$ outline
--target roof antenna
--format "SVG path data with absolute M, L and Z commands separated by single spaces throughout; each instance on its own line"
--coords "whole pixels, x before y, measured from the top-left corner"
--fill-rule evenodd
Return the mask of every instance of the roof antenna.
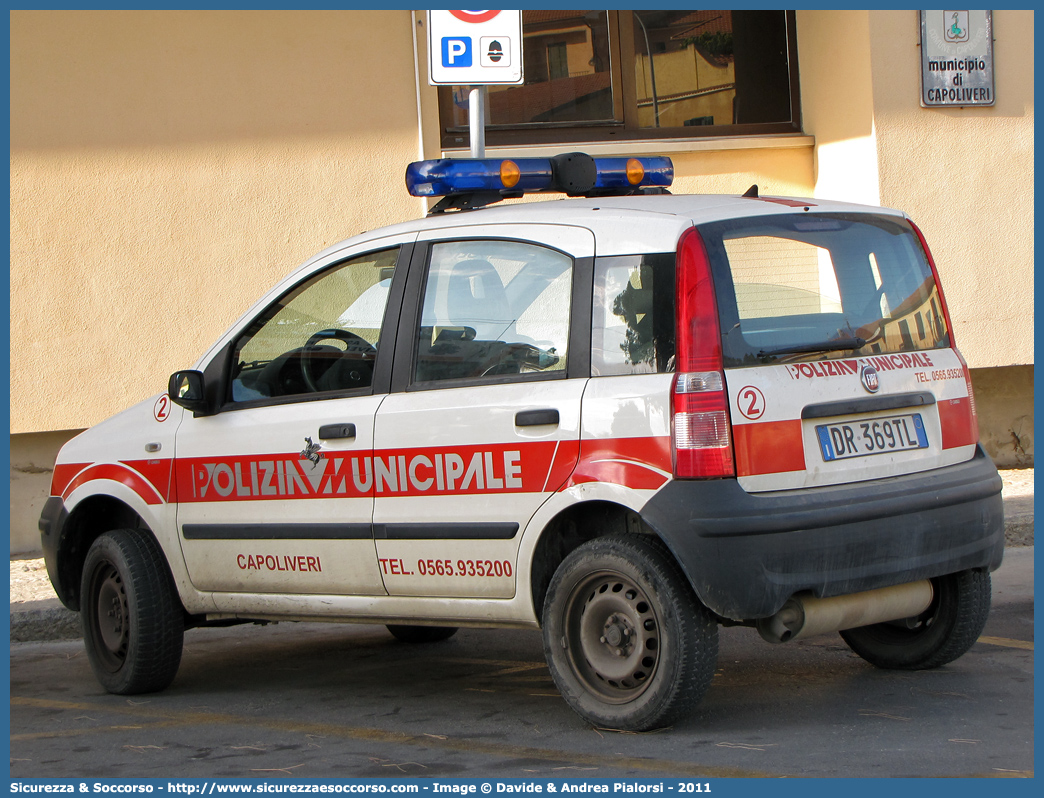
M 759 198 L 758 188 L 757 184 L 753 184 L 741 197 L 748 198 Z

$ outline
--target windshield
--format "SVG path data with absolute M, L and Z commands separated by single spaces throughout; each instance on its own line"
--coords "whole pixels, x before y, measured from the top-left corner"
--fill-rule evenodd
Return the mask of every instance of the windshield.
M 725 366 L 735 366 L 935 349 L 949 345 L 939 294 L 930 266 L 911 226 L 904 219 L 870 214 L 806 214 L 750 218 L 699 227 L 711 259 L 720 318 Z

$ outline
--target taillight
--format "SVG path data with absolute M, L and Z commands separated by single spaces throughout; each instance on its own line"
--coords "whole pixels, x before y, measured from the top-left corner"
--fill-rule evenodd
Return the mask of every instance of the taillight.
M 977 418 L 977 414 L 969 368 L 961 353 L 956 346 L 953 328 L 935 262 L 922 231 L 911 220 L 910 225 L 918 237 L 934 278 L 944 321 L 947 329 L 949 344 L 959 359 L 966 384 L 968 399 L 968 411 L 970 416 L 967 420 L 967 431 L 970 435 L 970 441 L 974 443 L 979 440 L 979 430 Z
M 933 275 L 941 308 L 941 312 L 944 320 L 949 338 L 949 343 L 956 351 L 956 345 L 954 335 L 954 330 L 951 321 L 936 265 L 923 233 L 911 220 L 910 224 L 917 236 L 919 240 Z
M 959 350 L 953 348 L 961 365 L 963 374 L 966 384 L 969 403 L 970 421 L 970 427 L 972 440 L 976 442 L 979 440 L 979 428 L 977 418 L 977 413 L 969 367 Z
M 677 255 L 676 352 L 676 375 L 672 398 L 672 453 L 675 476 L 679 478 L 709 478 L 734 476 L 735 470 L 721 348 L 720 330 L 709 261 L 705 247 L 697 231 L 693 227 L 680 238 Z

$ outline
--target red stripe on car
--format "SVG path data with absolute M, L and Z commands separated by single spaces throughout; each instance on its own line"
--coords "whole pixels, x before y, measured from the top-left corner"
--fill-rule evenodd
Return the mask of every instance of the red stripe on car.
M 612 439 L 585 439 L 580 442 L 580 460 L 566 487 L 585 483 L 594 482 L 615 484 L 638 490 L 657 490 L 671 479 L 671 462 L 670 437 L 652 437 Z
M 801 422 L 797 420 L 782 421 L 747 424 L 737 424 L 733 429 L 737 471 L 738 477 L 805 470 L 805 462 Z
M 78 473 L 66 486 L 61 495 L 64 500 L 68 499 L 72 492 L 86 483 L 97 480 L 105 480 L 117 482 L 123 484 L 132 490 L 148 505 L 161 504 L 164 500 L 163 496 L 152 483 L 141 474 L 127 466 L 119 463 L 103 463 L 89 466 Z

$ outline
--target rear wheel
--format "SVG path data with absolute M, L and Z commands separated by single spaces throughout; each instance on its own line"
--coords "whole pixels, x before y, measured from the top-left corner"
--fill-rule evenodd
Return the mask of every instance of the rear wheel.
M 88 551 L 81 578 L 81 617 L 87 655 L 97 679 L 108 692 L 119 694 L 133 694 L 163 690 L 173 681 L 179 666 L 183 647 L 184 615 L 158 546 L 147 534 L 127 529 L 107 532 L 96 539 Z
M 387 628 L 396 639 L 408 643 L 431 643 L 445 640 L 453 636 L 457 631 L 457 627 L 444 627 L 409 625 L 387 625 Z
M 901 621 L 883 623 L 847 630 L 840 633 L 847 645 L 862 658 L 879 668 L 914 670 L 936 668 L 959 658 L 975 643 L 985 626 L 991 603 L 991 578 L 986 570 L 969 570 L 932 580 L 934 598 L 928 609 L 919 616 Z
M 565 558 L 551 581 L 543 609 L 544 650 L 554 682 L 571 708 L 596 727 L 640 731 L 669 726 L 692 711 L 709 687 L 717 659 L 717 624 L 711 613 L 702 605 L 661 543 L 648 535 L 599 538 L 582 545 Z

